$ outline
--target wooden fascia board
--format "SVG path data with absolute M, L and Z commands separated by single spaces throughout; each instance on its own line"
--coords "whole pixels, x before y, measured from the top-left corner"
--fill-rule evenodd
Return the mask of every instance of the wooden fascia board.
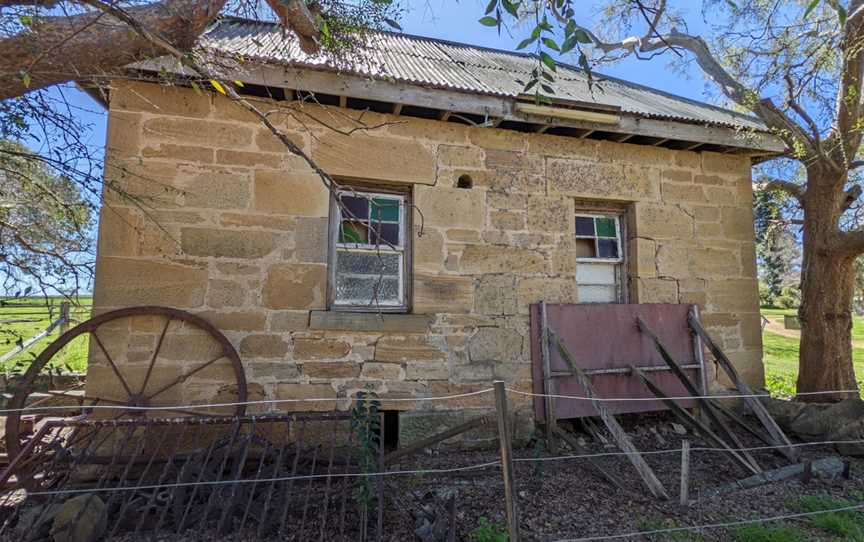
M 533 116 L 520 113 L 516 110 L 517 99 L 468 93 L 319 70 L 302 69 L 262 64 L 225 74 L 226 79 L 237 79 L 245 83 L 338 95 L 361 96 L 367 99 L 498 118 L 520 122 L 531 122 L 585 130 L 637 135 L 665 139 L 697 142 L 779 154 L 785 150 L 783 143 L 776 137 L 766 133 L 739 130 L 718 126 L 710 126 L 667 120 L 652 119 L 622 113 L 618 124 L 603 124 L 577 120 Z M 164 57 L 137 63 L 132 67 L 146 71 L 186 71 L 173 61 Z

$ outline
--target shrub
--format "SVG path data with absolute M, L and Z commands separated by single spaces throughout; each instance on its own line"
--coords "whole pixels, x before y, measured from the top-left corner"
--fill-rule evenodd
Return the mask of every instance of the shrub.
M 485 517 L 479 518 L 479 524 L 469 535 L 470 542 L 508 542 L 508 534 L 506 528 L 500 524 L 491 522 Z

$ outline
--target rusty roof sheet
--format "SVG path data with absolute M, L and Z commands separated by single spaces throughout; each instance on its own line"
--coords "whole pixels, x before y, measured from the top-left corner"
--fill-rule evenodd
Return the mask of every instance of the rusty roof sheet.
M 303 52 L 293 34 L 285 31 L 275 23 L 232 18 L 225 18 L 218 21 L 203 34 L 200 43 L 203 47 L 222 54 L 240 55 L 246 59 L 269 63 L 349 73 L 462 92 L 513 98 L 522 94 L 524 83 L 538 63 L 537 56 L 492 49 L 435 39 L 391 32 L 375 32 L 368 34 L 363 44 L 350 54 L 338 59 L 327 54 L 309 55 Z M 756 118 L 619 79 L 593 73 L 596 83 L 590 88 L 585 72 L 573 66 L 559 63 L 555 82 L 551 85 L 555 91 L 554 98 L 617 107 L 623 112 L 645 117 L 719 126 L 765 130 L 765 126 Z

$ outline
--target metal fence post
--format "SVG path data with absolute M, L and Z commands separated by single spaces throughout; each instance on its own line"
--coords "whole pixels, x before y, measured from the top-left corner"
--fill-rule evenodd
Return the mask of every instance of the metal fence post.
M 510 427 L 505 385 L 503 381 L 494 381 L 495 401 L 503 478 L 504 484 L 507 522 L 510 542 L 519 542 L 519 524 L 514 482 L 514 468 L 513 468 Z

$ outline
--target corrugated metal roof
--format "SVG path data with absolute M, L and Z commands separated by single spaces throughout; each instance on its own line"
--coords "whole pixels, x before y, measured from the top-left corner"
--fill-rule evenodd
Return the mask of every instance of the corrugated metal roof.
M 491 49 L 423 37 L 387 32 L 371 32 L 363 45 L 346 58 L 334 58 L 322 53 L 312 56 L 303 52 L 293 34 L 285 31 L 275 23 L 228 18 L 218 21 L 203 34 L 200 45 L 220 53 L 236 55 L 261 62 L 328 70 L 389 79 L 407 83 L 471 93 L 515 98 L 521 94 L 526 80 L 539 61 L 535 56 Z M 766 129 L 758 119 L 732 111 L 670 94 L 640 85 L 594 73 L 596 84 L 590 89 L 584 71 L 572 66 L 559 64 L 556 80 L 552 85 L 555 91 L 554 98 L 618 107 L 624 112 L 646 117 L 731 127 Z

